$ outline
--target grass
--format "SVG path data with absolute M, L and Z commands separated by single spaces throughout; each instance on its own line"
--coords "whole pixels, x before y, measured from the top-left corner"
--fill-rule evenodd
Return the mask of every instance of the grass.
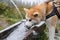
M 59 30 L 60 30 L 60 24 L 55 27 Z
M 21 20 L 21 18 L 19 14 L 16 9 L 16 8 L 13 7 L 13 8 L 8 5 L 4 4 L 6 3 L 0 2 L 0 19 L 4 20 L 5 21 L 10 25 L 11 25 Z M 4 28 L 0 27 L 0 31 L 1 30 Z M 23 16 L 25 15 L 23 14 L 22 14 Z M 24 13 L 23 11 L 22 13 Z
M 0 30 L 2 30 L 4 28 L 0 26 Z

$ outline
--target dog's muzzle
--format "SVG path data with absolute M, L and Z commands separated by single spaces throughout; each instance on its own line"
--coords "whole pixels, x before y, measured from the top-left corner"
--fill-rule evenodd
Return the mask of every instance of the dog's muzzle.
M 29 29 L 33 26 L 39 23 L 34 23 L 33 25 L 29 26 L 25 25 L 26 28 Z

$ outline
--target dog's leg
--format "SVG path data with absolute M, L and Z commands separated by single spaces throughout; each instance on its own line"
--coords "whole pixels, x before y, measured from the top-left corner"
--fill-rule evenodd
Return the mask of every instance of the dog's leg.
M 52 17 L 48 19 L 47 18 L 46 24 L 48 28 L 49 32 L 48 36 L 49 34 L 49 40 L 56 40 L 54 39 L 55 35 L 55 28 L 57 20 L 57 18 L 58 17 L 54 16 Z
M 49 35 L 49 40 L 54 40 L 55 34 L 55 27 L 47 24 L 47 25 L 49 32 L 48 37 Z
M 53 26 L 50 27 L 50 25 L 48 29 L 49 29 L 49 35 L 48 33 L 49 37 L 49 40 L 54 40 L 55 34 L 55 27 Z

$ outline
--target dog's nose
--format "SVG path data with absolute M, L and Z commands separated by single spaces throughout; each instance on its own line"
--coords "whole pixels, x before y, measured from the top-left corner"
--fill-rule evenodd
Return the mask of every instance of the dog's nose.
M 32 19 L 29 19 L 29 21 L 32 21 Z

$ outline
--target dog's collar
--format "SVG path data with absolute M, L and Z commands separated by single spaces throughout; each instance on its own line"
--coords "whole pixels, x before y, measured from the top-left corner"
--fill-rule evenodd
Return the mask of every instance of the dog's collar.
M 55 15 L 57 15 L 57 16 L 60 20 L 60 15 L 58 11 L 56 6 L 55 6 L 53 2 L 53 10 L 50 14 L 46 16 L 46 20 L 47 19 Z

